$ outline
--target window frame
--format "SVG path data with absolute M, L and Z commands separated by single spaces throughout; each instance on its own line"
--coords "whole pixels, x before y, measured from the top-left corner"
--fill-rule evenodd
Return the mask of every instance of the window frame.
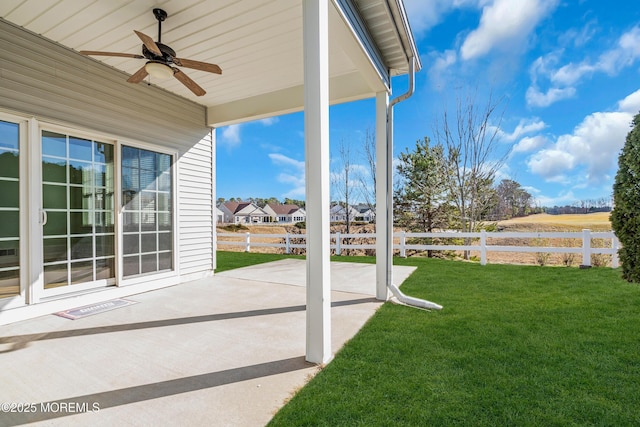
M 29 255 L 28 228 L 29 220 L 29 192 L 27 173 L 28 175 L 29 122 L 28 118 L 0 111 L 0 120 L 18 125 L 18 154 L 19 152 L 18 171 L 19 205 L 18 209 L 19 215 L 19 227 L 18 236 L 20 244 L 19 249 L 19 294 L 0 299 L 0 310 L 23 306 L 26 304 L 29 291 Z

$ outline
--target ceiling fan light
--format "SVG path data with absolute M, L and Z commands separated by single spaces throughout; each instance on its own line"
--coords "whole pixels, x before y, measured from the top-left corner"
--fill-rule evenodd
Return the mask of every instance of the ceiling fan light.
M 150 76 L 157 79 L 167 79 L 174 76 L 174 72 L 172 68 L 164 64 L 156 62 L 149 62 L 145 65 L 145 69 Z

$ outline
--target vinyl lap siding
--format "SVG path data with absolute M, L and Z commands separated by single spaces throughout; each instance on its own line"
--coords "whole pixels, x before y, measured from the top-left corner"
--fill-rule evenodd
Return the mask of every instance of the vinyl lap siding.
M 213 269 L 213 236 L 215 224 L 213 198 L 213 184 L 212 163 L 213 157 L 211 136 L 209 135 L 180 156 L 178 167 L 179 175 L 178 192 L 179 224 L 180 240 L 179 255 L 180 275 L 189 275 L 210 273 Z
M 127 75 L 0 19 L 0 107 L 32 115 L 39 119 L 63 125 L 69 125 L 92 131 L 159 145 L 169 148 L 186 150 L 208 133 L 205 107 L 160 89 L 141 84 L 126 84 Z

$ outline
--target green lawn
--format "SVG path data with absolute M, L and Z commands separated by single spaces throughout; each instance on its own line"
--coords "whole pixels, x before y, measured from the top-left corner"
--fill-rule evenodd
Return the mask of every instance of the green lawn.
M 480 426 L 581 426 L 585 425 L 640 426 L 640 286 L 621 281 L 619 271 L 607 268 L 584 270 L 573 268 L 491 265 L 483 266 L 463 262 L 415 259 L 395 259 L 398 264 L 418 266 L 417 270 L 401 288 L 406 294 L 431 300 L 445 306 L 441 312 L 428 312 L 388 303 L 384 305 L 353 339 L 337 354 L 334 360 L 311 381 L 275 416 L 270 425 L 349 426 L 443 425 Z M 372 262 L 371 258 L 338 258 L 333 259 Z
M 225 251 L 216 251 L 217 261 L 217 265 L 216 272 L 220 272 L 233 269 L 247 266 L 289 258 L 295 258 L 304 259 L 304 256 L 295 256 L 280 254 L 271 254 L 249 253 Z

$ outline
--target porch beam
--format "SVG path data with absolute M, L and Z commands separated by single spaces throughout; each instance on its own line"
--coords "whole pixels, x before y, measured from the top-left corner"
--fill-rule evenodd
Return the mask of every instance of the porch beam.
M 381 300 L 386 300 L 388 296 L 388 285 L 392 283 L 393 228 L 393 198 L 392 191 L 393 169 L 392 165 L 393 151 L 388 134 L 388 111 L 389 97 L 387 91 L 376 93 L 376 217 L 376 299 Z
M 331 317 L 329 205 L 330 201 L 329 158 L 329 99 L 328 8 L 329 0 L 303 0 L 304 94 L 305 169 L 306 179 L 307 243 L 306 268 L 306 360 L 313 363 L 326 363 L 332 358 L 331 341 Z
M 279 115 L 302 111 L 304 107 L 304 84 L 288 88 L 222 104 L 213 106 L 207 108 L 207 126 L 219 128 L 225 126 L 257 120 Z M 329 97 L 331 105 L 371 98 L 375 95 L 375 90 L 371 89 L 370 83 L 363 78 L 363 73 L 354 72 L 343 75 L 336 76 L 330 79 L 330 88 Z

